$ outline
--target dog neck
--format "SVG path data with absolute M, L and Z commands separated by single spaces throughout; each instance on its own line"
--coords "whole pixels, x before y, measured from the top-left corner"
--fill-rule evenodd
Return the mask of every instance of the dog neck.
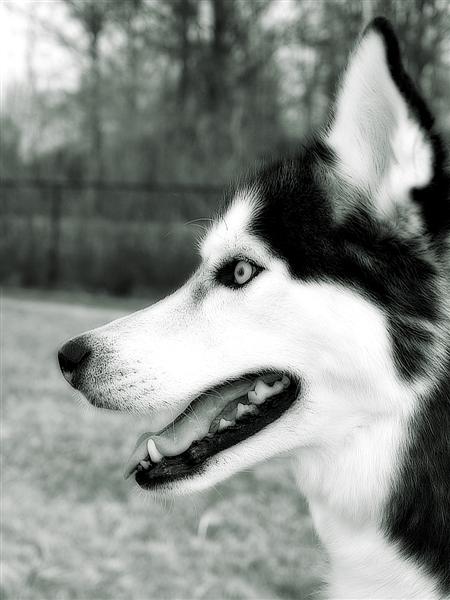
M 334 598 L 424 598 L 439 598 L 437 580 L 428 575 L 426 565 L 402 552 L 401 531 L 398 536 L 392 535 L 386 522 L 388 512 L 392 512 L 394 489 L 404 489 L 402 478 L 409 477 L 405 470 L 412 447 L 412 426 L 417 420 L 417 411 L 413 414 L 348 415 L 337 420 L 336 431 L 331 430 L 326 442 L 301 449 L 295 460 L 296 475 L 300 490 L 306 495 L 316 530 L 328 554 L 330 565 L 328 596 Z M 420 507 L 420 489 L 408 489 L 410 504 Z M 433 410 L 437 400 L 444 398 L 446 392 L 441 389 L 430 395 L 428 406 Z M 342 399 L 334 387 L 329 402 L 336 407 Z M 348 404 L 348 389 L 343 391 Z M 394 512 L 403 503 L 396 502 Z M 327 390 L 321 389 L 320 394 L 326 394 Z M 366 403 L 370 401 L 369 396 L 364 399 Z M 440 497 L 435 504 L 443 501 Z M 430 447 L 430 455 L 435 454 Z

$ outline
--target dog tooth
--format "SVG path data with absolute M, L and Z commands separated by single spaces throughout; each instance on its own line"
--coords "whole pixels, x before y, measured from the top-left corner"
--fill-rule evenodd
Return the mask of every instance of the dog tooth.
M 288 376 L 284 374 L 281 380 L 281 384 L 282 383 L 284 388 L 287 388 L 290 384 L 290 380 Z
M 269 398 L 279 393 L 285 389 L 285 385 L 280 380 L 275 382 L 271 385 L 266 384 L 263 380 L 258 380 L 256 383 L 255 388 L 253 393 L 248 393 L 249 400 L 251 400 L 253 404 L 259 405 Z
M 272 391 L 271 395 L 274 395 L 279 393 L 285 389 L 285 387 L 281 381 L 276 381 L 271 387 L 271 391 Z
M 147 447 L 147 441 L 150 434 L 148 433 L 143 433 L 139 438 L 134 449 L 125 466 L 124 473 L 124 478 L 127 479 L 135 472 L 138 466 L 141 461 L 148 461 L 149 459 Z
M 140 467 L 141 465 L 143 469 L 148 470 L 150 466 L 150 461 L 140 461 Z
M 258 380 L 256 383 L 255 387 L 255 391 L 258 396 L 262 396 L 267 393 L 272 389 L 272 386 L 266 383 L 262 380 Z
M 257 410 L 255 406 L 248 404 L 243 404 L 239 403 L 237 407 L 237 411 L 236 418 L 239 419 L 243 416 L 250 413 L 255 413 L 256 411 Z
M 246 410 L 243 404 L 239 403 L 238 404 L 236 410 L 236 417 L 237 419 L 241 418 L 245 413 L 246 415 Z
M 162 460 L 163 456 L 159 451 L 157 448 L 153 439 L 149 438 L 147 442 L 147 447 L 149 455 L 150 458 L 152 462 L 157 463 L 158 463 Z
M 233 425 L 234 423 L 223 418 L 221 418 L 219 422 L 218 430 L 219 432 Z
M 255 389 L 255 390 L 248 393 L 248 398 L 251 403 L 255 405 L 260 405 L 264 403 L 268 396 L 267 394 L 263 394 L 260 386 L 259 385 L 259 389 Z
M 260 400 L 260 399 L 257 394 L 256 391 L 252 390 L 250 391 L 249 391 L 247 395 L 249 402 L 251 402 L 253 404 L 260 404 L 264 401 Z

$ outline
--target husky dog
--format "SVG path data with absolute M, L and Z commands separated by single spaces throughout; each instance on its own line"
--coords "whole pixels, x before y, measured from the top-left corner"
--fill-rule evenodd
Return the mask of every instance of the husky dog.
M 355 48 L 341 82 L 329 125 L 293 157 L 282 159 L 239 182 L 200 246 L 202 264 L 182 288 L 155 305 L 71 340 L 60 349 L 59 358 L 64 377 L 95 406 L 143 413 L 152 433 L 142 435 L 125 470 L 140 486 L 157 494 L 183 494 L 205 488 L 270 457 L 284 453 L 292 454 L 299 488 L 307 497 L 315 527 L 330 557 L 329 596 L 335 598 L 445 598 L 450 592 L 450 357 L 448 242 L 450 225 L 449 180 L 444 170 L 444 147 L 433 128 L 433 117 L 402 66 L 397 40 L 388 23 L 379 17 L 368 26 Z

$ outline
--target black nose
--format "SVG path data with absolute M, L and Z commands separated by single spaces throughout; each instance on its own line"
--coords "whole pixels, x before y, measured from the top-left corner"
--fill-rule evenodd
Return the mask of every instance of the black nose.
M 91 351 L 88 343 L 86 337 L 80 336 L 70 340 L 63 345 L 58 352 L 58 360 L 62 372 L 67 381 L 72 384 L 75 372 L 87 358 Z

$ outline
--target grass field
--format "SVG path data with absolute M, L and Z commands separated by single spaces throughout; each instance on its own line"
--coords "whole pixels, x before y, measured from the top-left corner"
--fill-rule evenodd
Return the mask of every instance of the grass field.
M 178 599 L 309 598 L 317 588 L 323 558 L 315 540 L 305 503 L 296 491 L 288 459 L 276 459 L 191 499 L 180 499 L 166 507 L 155 503 L 130 483 L 122 480 L 122 466 L 138 434 L 146 429 L 142 420 L 126 415 L 83 409 L 58 372 L 54 351 L 68 337 L 121 315 L 121 308 L 109 302 L 108 308 L 49 296 L 31 297 L 4 291 L 1 311 L 2 391 L 2 599 L 84 599 Z

